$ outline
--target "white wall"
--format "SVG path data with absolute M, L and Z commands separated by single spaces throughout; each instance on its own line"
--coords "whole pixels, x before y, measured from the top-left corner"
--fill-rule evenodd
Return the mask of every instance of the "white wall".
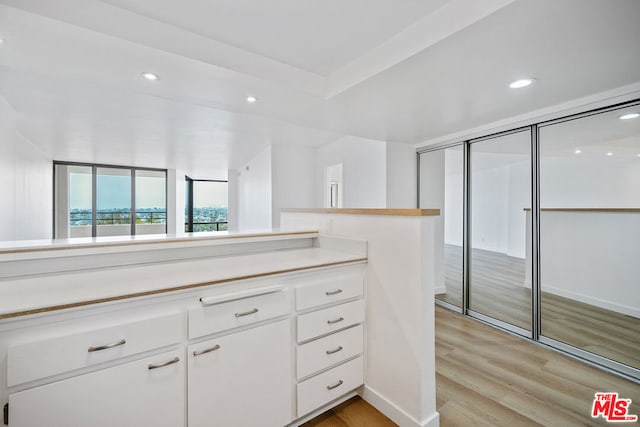
M 640 246 L 637 241 L 640 234 L 639 213 L 576 212 L 542 211 L 541 216 L 541 250 L 542 290 L 560 296 L 640 318 L 640 292 L 638 292 L 638 278 L 640 274 Z M 530 287 L 532 281 L 528 270 L 524 285 Z
M 51 239 L 52 233 L 53 209 L 52 205 L 53 179 L 52 159 L 39 150 L 36 146 L 21 135 L 16 128 L 16 114 L 12 107 L 0 96 L 0 240 L 14 240 Z
M 434 152 L 425 153 L 420 156 L 420 208 L 440 209 L 441 215 L 434 218 L 434 260 L 436 265 L 443 265 L 444 261 L 445 223 L 445 196 L 444 192 L 445 188 L 445 150 L 432 151 Z M 444 272 L 444 269 L 440 268 L 436 270 L 434 288 L 434 292 L 438 294 L 446 292 Z
M 640 159 L 636 156 L 623 158 L 607 157 L 596 158 L 572 157 L 548 157 L 544 156 L 541 160 L 541 204 L 542 208 L 567 207 L 631 207 L 636 208 L 640 207 Z M 640 153 L 640 141 L 636 145 Z
M 167 172 L 167 234 L 174 234 L 183 233 L 185 229 L 185 171 L 177 169 L 169 169 Z M 159 233 L 163 233 L 165 230 L 159 230 Z
M 474 174 L 472 182 L 472 247 L 503 253 L 513 257 L 526 258 L 526 216 L 523 208 L 530 207 L 530 170 L 528 162 L 520 160 L 495 161 L 496 154 L 486 153 L 475 153 L 474 158 Z M 437 179 L 438 185 L 444 185 L 444 207 L 443 214 L 445 218 L 444 240 L 448 244 L 462 246 L 463 196 L 462 151 L 447 150 L 442 161 L 444 165 L 443 177 Z M 424 164 L 421 170 L 421 193 L 434 184 L 428 180 L 437 178 L 425 176 Z M 436 207 L 437 200 L 431 203 Z M 423 207 L 432 207 L 425 203 Z
M 640 213 L 542 211 L 541 216 L 541 238 L 542 290 L 547 292 L 640 318 L 640 294 L 637 288 L 640 266 L 637 262 L 640 258 Z M 541 208 L 640 208 L 640 159 L 633 155 L 622 158 L 588 158 L 581 156 L 543 157 L 541 163 Z M 525 281 L 525 286 L 531 286 L 529 274 Z
M 420 158 L 420 204 L 421 208 L 434 208 L 441 209 L 442 214 L 445 207 L 444 202 L 445 198 L 444 194 L 445 186 L 445 150 L 439 150 L 422 154 Z
M 415 148 L 409 145 L 351 137 L 344 137 L 320 147 L 310 147 L 274 144 L 247 163 L 249 170 L 229 171 L 229 183 L 230 205 L 229 222 L 233 222 L 232 195 L 237 194 L 237 215 L 239 228 L 244 230 L 271 227 L 280 228 L 280 211 L 285 208 L 324 208 L 328 192 L 325 186 L 325 175 L 328 167 L 338 164 L 343 165 L 342 190 L 341 195 L 343 207 L 372 208 L 411 208 L 416 206 L 416 159 Z M 233 178 L 238 172 L 237 189 L 233 188 Z
M 326 197 L 324 185 L 324 174 L 327 167 L 337 164 L 342 163 L 344 172 L 343 182 L 344 194 L 344 208 L 386 208 L 387 184 L 387 164 L 386 160 L 387 154 L 386 142 L 347 136 L 320 147 L 316 151 L 315 173 L 316 177 L 315 206 L 321 208 Z
M 416 173 L 417 169 L 416 150 L 412 145 L 387 142 L 386 145 L 387 168 L 386 175 L 387 180 L 386 203 L 386 208 L 416 208 L 417 177 Z
M 228 189 L 228 201 L 227 224 L 229 231 L 237 231 L 239 228 L 239 181 L 240 171 L 230 169 L 227 171 Z
M 442 214 L 444 221 L 444 239 L 447 244 L 462 246 L 463 240 L 463 176 L 462 172 L 463 166 L 463 149 L 450 149 L 445 151 L 444 203 L 444 210 Z
M 529 161 L 523 161 L 509 165 L 508 170 L 509 179 L 508 196 L 508 208 L 507 243 L 506 253 L 511 257 L 526 258 L 526 245 L 528 232 L 526 221 L 526 213 L 523 208 L 531 208 L 531 171 Z
M 268 147 L 244 165 L 244 168 L 240 170 L 240 174 L 238 178 L 238 226 L 239 230 L 260 230 L 271 229 L 272 225 L 272 176 L 271 147 Z
M 507 213 L 508 203 L 508 168 L 502 167 L 479 170 L 474 172 L 472 178 L 472 200 L 471 235 L 473 247 L 492 251 L 505 253 L 507 246 L 507 231 L 508 217 Z
M 272 223 L 274 228 L 280 228 L 280 211 L 284 208 L 310 208 L 315 207 L 315 191 L 316 187 L 314 169 L 315 171 L 315 149 L 311 147 L 283 145 L 271 145 L 272 191 Z

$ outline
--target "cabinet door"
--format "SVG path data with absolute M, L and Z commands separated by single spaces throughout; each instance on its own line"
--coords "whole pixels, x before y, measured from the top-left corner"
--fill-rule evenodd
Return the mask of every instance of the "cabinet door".
M 189 346 L 188 353 L 188 427 L 245 427 L 249 426 L 282 427 L 293 420 L 292 394 L 293 394 L 291 332 L 290 319 L 284 320 Z
M 111 427 L 115 426 L 138 427 L 146 426 L 163 427 L 184 426 L 184 364 L 182 351 L 173 351 L 118 366 L 79 376 L 9 395 L 10 427 L 33 427 L 37 426 L 58 427 Z

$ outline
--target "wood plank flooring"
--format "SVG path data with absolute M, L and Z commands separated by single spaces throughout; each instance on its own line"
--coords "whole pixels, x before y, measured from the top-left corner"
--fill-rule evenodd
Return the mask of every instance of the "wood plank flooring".
M 583 426 L 608 424 L 602 420 L 593 420 L 590 416 L 594 393 L 600 391 L 618 391 L 620 395 L 633 400 L 632 414 L 640 414 L 640 385 L 605 372 L 546 348 L 511 335 L 440 307 L 436 307 L 436 348 L 437 408 L 440 413 L 442 426 L 472 425 L 477 426 Z M 474 420 L 469 425 L 465 420 Z
M 542 331 L 543 335 L 640 369 L 640 319 L 591 305 L 543 292 L 542 297 Z M 521 259 L 510 257 L 504 254 L 482 250 L 474 249 L 472 254 L 471 297 L 470 309 L 525 329 L 530 330 L 531 314 L 531 291 L 523 285 L 525 277 L 525 262 Z M 445 283 L 447 292 L 435 297 L 457 306 L 461 304 L 462 264 L 462 250 L 459 246 L 445 245 Z
M 606 420 L 590 418 L 591 405 L 596 391 L 616 391 L 622 397 L 634 400 L 629 413 L 640 415 L 640 385 L 623 379 L 543 347 L 440 307 L 436 307 L 436 363 L 437 409 L 440 414 L 440 426 L 445 427 L 470 426 L 514 427 L 525 426 L 580 426 L 607 425 Z M 359 398 L 354 398 L 307 423 L 306 427 L 387 427 L 395 424 Z
M 392 427 L 397 425 L 359 397 L 355 397 L 350 399 L 304 424 L 304 427 Z

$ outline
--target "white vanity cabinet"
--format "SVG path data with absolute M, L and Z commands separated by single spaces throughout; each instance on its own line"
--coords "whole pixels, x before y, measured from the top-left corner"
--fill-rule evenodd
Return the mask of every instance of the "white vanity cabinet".
M 40 325 L 25 330 L 9 339 L 7 347 L 7 385 L 11 387 L 8 398 L 10 427 L 50 426 L 54 427 L 160 426 L 172 427 L 185 425 L 185 350 L 179 346 L 183 339 L 184 315 L 173 309 L 169 314 L 144 316 L 136 311 L 112 314 Z
M 0 406 L 7 405 L 8 427 L 244 427 L 248 426 L 279 427 L 296 425 L 348 395 L 363 383 L 364 297 L 363 293 L 364 263 L 326 267 L 210 285 L 166 295 L 151 295 L 132 301 L 112 301 L 110 306 L 97 305 L 0 323 Z
M 291 335 L 291 322 L 289 318 L 188 346 L 188 418 L 190 427 L 242 427 L 249 426 L 282 427 L 293 420 L 291 380 L 292 376 Z
M 297 404 L 296 417 L 303 417 L 353 391 L 364 383 L 364 330 L 365 312 L 364 289 L 364 275 L 361 265 L 344 269 L 339 269 L 324 276 L 311 277 L 307 280 L 300 280 L 296 285 L 297 334 L 296 339 L 296 396 Z
M 115 426 L 130 427 L 150 426 L 157 427 L 184 427 L 184 377 L 185 365 L 182 351 L 171 351 L 150 357 L 26 390 L 9 395 L 10 427 L 34 427 L 38 426 L 57 427 L 111 427 Z
M 292 347 L 290 291 L 281 285 L 271 283 L 266 285 L 245 290 L 231 290 L 225 293 L 199 297 L 200 306 L 189 309 L 189 339 L 196 339 L 216 335 L 212 339 L 188 345 L 188 418 L 190 427 L 238 427 L 258 425 L 268 427 L 281 427 L 293 420 L 292 399 Z

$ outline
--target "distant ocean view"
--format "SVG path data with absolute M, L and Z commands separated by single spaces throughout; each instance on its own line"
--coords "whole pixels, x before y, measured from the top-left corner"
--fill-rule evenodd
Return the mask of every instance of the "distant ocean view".
M 129 176 L 100 174 L 97 178 L 96 217 L 96 225 L 102 226 L 131 224 L 131 180 Z M 193 231 L 216 231 L 227 230 L 227 207 L 222 205 L 227 203 L 227 185 L 213 185 L 206 181 L 193 188 L 196 194 L 193 210 Z M 135 183 L 135 224 L 166 224 L 166 178 L 137 176 Z M 70 200 L 69 225 L 73 227 L 92 226 L 92 183 L 90 174 L 70 173 Z
M 194 231 L 207 231 L 226 230 L 227 214 L 227 207 L 194 207 L 193 212 Z M 113 208 L 109 209 L 99 209 L 96 214 L 96 221 L 97 225 L 106 225 L 129 224 L 131 220 L 131 210 L 128 208 Z M 136 211 L 136 224 L 159 224 L 166 223 L 166 212 L 164 207 L 154 207 L 150 208 L 138 208 Z M 70 211 L 70 226 L 90 226 L 92 222 L 92 213 L 91 209 L 81 209 L 75 208 Z

